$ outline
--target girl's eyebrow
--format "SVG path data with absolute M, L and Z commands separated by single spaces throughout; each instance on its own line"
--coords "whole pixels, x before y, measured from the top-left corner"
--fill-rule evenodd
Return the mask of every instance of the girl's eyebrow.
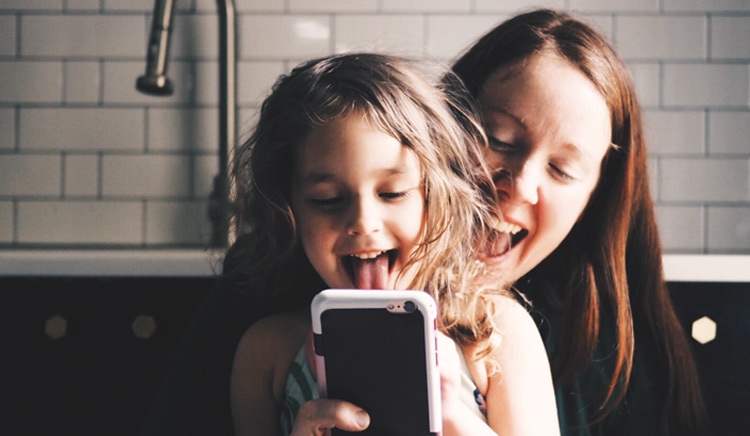
M 321 183 L 333 181 L 334 177 L 332 174 L 326 173 L 317 172 L 313 171 L 313 172 L 309 173 L 300 179 L 301 182 L 306 183 Z
M 304 183 L 322 183 L 335 181 L 336 176 L 330 173 L 313 171 L 300 178 L 300 181 Z M 396 176 L 409 173 L 412 170 L 405 164 L 396 167 L 388 168 L 384 168 L 378 171 L 385 176 Z

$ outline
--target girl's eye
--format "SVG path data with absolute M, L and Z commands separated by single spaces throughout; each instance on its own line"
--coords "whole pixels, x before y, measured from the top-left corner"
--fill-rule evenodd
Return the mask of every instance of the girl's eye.
M 394 201 L 402 199 L 407 197 L 414 192 L 419 192 L 422 187 L 418 186 L 413 188 L 412 188 L 401 191 L 388 192 L 384 192 L 378 193 L 379 197 L 387 201 Z
M 405 197 L 407 194 L 408 196 L 408 191 L 405 191 L 401 192 L 384 192 L 379 194 L 380 197 L 387 200 L 394 200 Z

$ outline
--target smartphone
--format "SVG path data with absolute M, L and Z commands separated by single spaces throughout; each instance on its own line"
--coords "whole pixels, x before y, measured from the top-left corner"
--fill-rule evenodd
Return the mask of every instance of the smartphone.
M 371 419 L 370 426 L 365 431 L 356 433 L 333 429 L 331 435 L 425 436 L 441 434 L 442 428 L 440 386 L 440 378 L 437 366 L 436 303 L 430 295 L 421 291 L 361 290 L 330 289 L 321 292 L 313 299 L 311 307 L 318 384 L 321 397 L 347 400 L 367 411 Z

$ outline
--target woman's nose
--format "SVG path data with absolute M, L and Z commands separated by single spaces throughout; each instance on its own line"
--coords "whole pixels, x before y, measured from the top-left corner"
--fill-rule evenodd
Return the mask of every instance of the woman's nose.
M 539 199 L 539 194 L 541 175 L 534 167 L 528 163 L 516 166 L 516 168 L 502 171 L 502 173 L 495 177 L 495 181 L 498 191 L 505 200 L 517 203 L 523 203 L 536 204 Z
M 375 202 L 367 199 L 360 199 L 353 202 L 350 207 L 349 220 L 347 227 L 347 233 L 350 235 L 358 235 L 369 234 L 381 230 L 382 226 L 382 221 L 379 209 Z

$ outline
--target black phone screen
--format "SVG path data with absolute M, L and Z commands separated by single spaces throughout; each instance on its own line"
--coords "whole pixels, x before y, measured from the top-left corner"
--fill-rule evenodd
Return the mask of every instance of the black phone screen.
M 334 429 L 331 434 L 348 434 L 390 436 L 418 436 L 435 434 L 430 432 L 426 366 L 425 357 L 424 318 L 419 310 L 408 313 L 392 313 L 384 309 L 328 309 L 321 314 L 321 324 L 322 338 L 317 338 L 324 354 L 328 397 L 347 400 L 364 409 L 370 414 L 371 424 L 364 432 L 352 433 Z

